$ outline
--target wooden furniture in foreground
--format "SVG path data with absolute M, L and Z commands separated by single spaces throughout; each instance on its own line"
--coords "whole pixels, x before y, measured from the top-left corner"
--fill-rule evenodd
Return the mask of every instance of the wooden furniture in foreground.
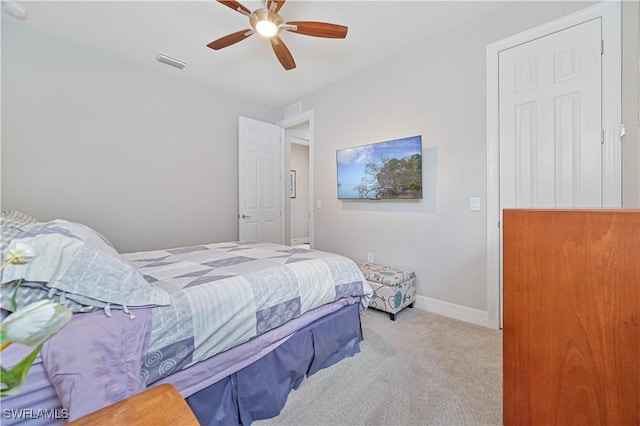
M 503 373 L 504 425 L 525 425 L 640 425 L 640 210 L 505 210 L 503 222 L 504 350 Z
M 125 425 L 129 426 L 142 425 L 157 426 L 164 425 L 199 426 L 197 419 L 185 401 L 175 387 L 169 384 L 163 384 L 156 387 L 151 388 L 95 412 L 89 414 L 69 423 L 74 426 L 119 425 Z

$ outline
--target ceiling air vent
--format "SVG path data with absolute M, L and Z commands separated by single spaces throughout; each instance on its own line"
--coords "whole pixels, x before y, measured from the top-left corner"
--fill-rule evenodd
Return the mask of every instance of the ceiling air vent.
M 177 68 L 182 69 L 187 65 L 187 62 L 162 54 L 159 54 L 156 59 L 157 61 Z
M 28 15 L 28 12 L 26 8 L 17 2 L 8 0 L 9 1 L 2 1 L 4 10 L 13 16 L 20 19 L 26 19 Z
M 297 102 L 297 103 L 284 107 L 285 119 L 291 117 L 298 115 L 302 113 L 302 104 L 301 102 Z

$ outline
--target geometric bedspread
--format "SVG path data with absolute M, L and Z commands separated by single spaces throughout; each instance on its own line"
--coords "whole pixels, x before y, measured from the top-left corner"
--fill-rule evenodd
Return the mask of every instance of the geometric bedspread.
M 373 292 L 355 263 L 346 257 L 331 253 L 260 242 L 226 242 L 181 248 L 124 254 L 125 258 L 140 270 L 148 282 L 166 291 L 171 297 L 171 305 L 153 308 L 153 327 L 142 372 L 144 381 L 148 385 L 168 375 L 254 338 L 312 309 L 345 297 L 361 296 L 360 310 L 364 313 Z

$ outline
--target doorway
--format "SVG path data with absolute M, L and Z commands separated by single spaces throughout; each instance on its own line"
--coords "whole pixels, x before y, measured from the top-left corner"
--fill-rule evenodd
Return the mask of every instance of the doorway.
M 310 226 L 309 219 L 310 215 L 309 192 L 309 140 L 298 137 L 290 137 L 290 177 L 291 181 L 290 194 L 290 206 L 289 210 L 290 224 L 289 228 L 290 234 L 290 246 L 310 247 Z
M 487 46 L 487 250 L 488 326 L 502 328 L 502 209 L 511 207 L 580 208 L 621 207 L 621 164 L 619 128 L 621 122 L 620 7 L 619 2 L 606 2 Z M 587 82 L 580 87 L 583 76 Z M 597 90 L 589 90 L 595 84 Z
M 313 111 L 309 111 L 272 124 L 240 116 L 238 122 L 238 227 L 240 240 L 263 241 L 291 245 L 292 229 L 292 215 L 300 209 L 305 210 L 307 228 L 300 233 L 311 249 L 314 242 L 313 211 L 312 207 L 313 191 Z M 300 176 L 292 179 L 292 146 L 305 145 L 307 157 L 304 167 L 300 165 Z M 292 199 L 298 200 L 298 196 L 306 204 L 307 210 L 293 202 L 294 212 L 292 212 Z
M 286 119 L 277 123 L 282 129 L 284 174 L 288 175 L 284 211 L 283 238 L 286 245 L 313 247 L 313 153 L 313 110 Z

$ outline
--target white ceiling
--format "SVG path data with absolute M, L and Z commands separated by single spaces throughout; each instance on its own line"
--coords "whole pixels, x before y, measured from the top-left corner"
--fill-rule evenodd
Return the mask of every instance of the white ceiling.
M 283 69 L 274 54 L 268 41 L 256 35 L 219 51 L 208 49 L 206 44 L 227 34 L 249 27 L 248 18 L 213 0 L 203 1 L 20 1 L 28 10 L 28 18 L 20 21 L 3 10 L 2 18 L 84 44 L 124 60 L 156 67 L 215 89 L 243 96 L 269 106 L 281 106 L 295 102 L 304 95 L 416 46 L 423 40 L 433 35 L 450 29 L 511 3 L 506 1 L 323 1 L 289 0 L 279 12 L 285 21 L 299 20 L 324 21 L 349 26 L 347 38 L 343 40 L 310 37 L 288 32 L 280 35 L 296 60 L 297 68 L 288 72 Z M 189 65 L 182 71 L 154 61 L 159 52 L 186 61 Z M 240 1 L 253 11 L 265 4 L 260 1 Z

